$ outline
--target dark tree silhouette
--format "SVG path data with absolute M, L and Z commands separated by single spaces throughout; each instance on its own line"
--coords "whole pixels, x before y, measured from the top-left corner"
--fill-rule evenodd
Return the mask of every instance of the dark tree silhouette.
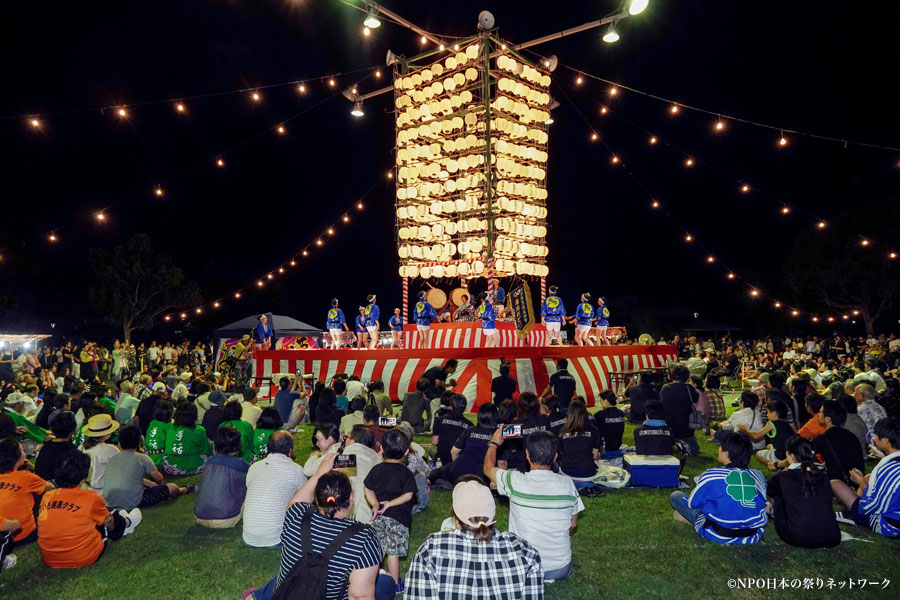
M 158 317 L 165 312 L 198 304 L 201 300 L 199 286 L 194 282 L 186 280 L 181 269 L 172 265 L 172 258 L 158 252 L 153 246 L 148 235 L 137 234 L 129 239 L 127 243 L 116 247 L 111 251 L 95 248 L 90 251 L 90 264 L 96 275 L 96 280 L 89 289 L 89 298 L 94 306 L 105 313 L 108 323 L 122 327 L 126 342 L 130 342 L 130 335 L 134 330 L 151 328 Z
M 900 296 L 900 278 L 896 261 L 888 257 L 889 249 L 882 244 L 896 244 L 900 227 L 900 205 L 894 203 L 870 204 L 843 213 L 823 230 L 806 231 L 800 235 L 784 266 L 785 284 L 795 295 L 800 304 L 821 312 L 851 314 L 858 317 L 864 322 L 868 334 L 874 333 L 875 322 Z M 865 246 L 862 240 L 872 240 Z

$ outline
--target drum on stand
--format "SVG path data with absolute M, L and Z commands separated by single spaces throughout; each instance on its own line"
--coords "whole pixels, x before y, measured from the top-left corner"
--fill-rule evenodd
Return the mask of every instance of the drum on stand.
M 447 304 L 447 294 L 442 290 L 432 287 L 426 294 L 426 300 L 438 311 L 442 310 Z

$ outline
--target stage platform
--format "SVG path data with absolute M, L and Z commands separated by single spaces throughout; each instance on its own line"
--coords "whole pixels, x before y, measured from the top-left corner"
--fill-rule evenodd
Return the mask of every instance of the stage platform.
M 512 363 L 510 375 L 518 381 L 518 391 L 542 392 L 548 384 L 549 378 L 556 370 L 556 359 L 565 358 L 569 361 L 569 372 L 576 378 L 577 394 L 585 397 L 589 406 L 594 405 L 600 392 L 609 389 L 618 392 L 624 384 L 614 374 L 661 368 L 676 360 L 676 348 L 668 345 L 621 345 L 617 346 L 585 347 L 573 346 L 476 348 L 440 348 L 425 350 L 382 349 L 370 350 L 327 350 L 323 349 L 262 351 L 255 353 L 253 372 L 257 377 L 268 379 L 277 374 L 294 374 L 298 370 L 305 374 L 313 374 L 318 381 L 329 382 L 338 373 L 356 374 L 364 382 L 380 379 L 385 383 L 385 391 L 394 399 L 402 399 L 405 393 L 414 390 L 416 381 L 430 367 L 443 364 L 447 359 L 454 358 L 460 362 L 452 378 L 457 380 L 456 391 L 466 396 L 471 410 L 476 410 L 482 403 L 491 401 L 491 380 L 498 375 L 501 357 Z

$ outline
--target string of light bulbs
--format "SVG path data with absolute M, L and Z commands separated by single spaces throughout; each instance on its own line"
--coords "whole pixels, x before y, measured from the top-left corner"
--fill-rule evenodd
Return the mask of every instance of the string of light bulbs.
M 807 217 L 816 231 L 828 231 L 828 221 L 823 217 L 803 208 L 780 200 L 757 185 L 751 185 L 748 178 L 738 178 L 725 172 L 695 153 L 687 150 L 659 136 L 612 108 L 609 102 L 602 102 L 595 99 L 580 88 L 574 88 L 578 93 L 595 104 L 601 116 L 612 116 L 641 132 L 645 137 L 648 147 L 667 146 L 682 156 L 682 164 L 687 168 L 702 166 L 711 170 L 724 179 L 728 180 L 741 194 L 758 194 L 772 201 L 780 215 L 787 216 L 799 213 Z M 874 239 L 870 236 L 856 235 L 857 243 L 864 248 L 880 248 L 885 257 L 891 260 L 897 259 L 900 252 L 896 248 Z M 711 127 L 717 135 L 728 128 L 720 118 Z M 621 96 L 617 87 L 610 87 L 608 93 L 609 98 Z M 782 147 L 787 144 L 786 138 L 780 138 L 786 142 L 777 144 Z
M 835 316 L 805 310 L 777 298 L 767 293 L 757 284 L 742 276 L 735 270 L 728 267 L 706 246 L 667 209 L 656 198 L 626 163 L 620 154 L 616 153 L 600 135 L 563 89 L 562 92 L 578 114 L 592 130 L 590 141 L 600 143 L 607 153 L 611 164 L 622 169 L 648 199 L 650 210 L 666 217 L 680 231 L 684 242 L 700 248 L 705 255 L 705 264 L 721 268 L 726 280 L 742 284 L 748 291 L 748 295 L 754 299 L 768 299 L 775 310 L 785 310 L 793 317 L 807 316 L 812 323 L 833 323 L 839 320 L 847 321 L 859 314 L 858 310 Z
M 340 218 L 321 230 L 320 234 L 299 249 L 290 254 L 290 258 L 282 261 L 259 277 L 238 288 L 228 296 L 221 296 L 186 310 L 163 315 L 163 321 L 169 322 L 177 318 L 185 320 L 190 316 L 201 316 L 210 310 L 214 311 L 223 307 L 227 301 L 236 302 L 246 297 L 251 290 L 263 290 L 268 283 L 283 275 L 289 274 L 300 266 L 302 261 L 312 255 L 314 251 L 323 249 L 326 245 L 325 240 L 332 239 L 337 235 L 339 227 L 349 227 L 351 223 L 350 215 L 365 210 L 365 201 L 372 192 L 386 180 L 393 179 L 393 171 L 389 170 L 347 209 L 342 214 Z
M 789 142 L 787 135 L 803 136 L 824 141 L 839 143 L 845 147 L 850 145 L 894 152 L 900 152 L 900 147 L 835 137 L 778 125 L 770 124 L 696 106 L 661 96 L 620 83 L 612 81 L 579 68 L 557 61 L 557 65 L 569 70 L 573 73 L 575 85 L 583 85 L 586 79 L 592 79 L 607 84 L 613 88 L 636 93 L 661 102 L 667 105 L 666 110 L 671 114 L 676 114 L 684 110 L 693 111 L 717 118 L 724 123 L 731 121 L 779 132 L 779 137 L 776 142 L 780 145 L 785 145 Z M 525 49 L 539 59 L 544 64 L 549 64 L 548 59 L 530 50 Z
M 317 102 L 245 139 L 191 165 L 164 179 L 159 180 L 150 190 L 151 197 L 161 198 L 167 195 L 168 185 L 177 180 L 206 166 L 212 166 L 220 170 L 231 164 L 226 158 L 237 150 L 267 135 L 285 136 L 288 132 L 287 124 L 312 111 L 341 94 L 338 89 L 337 80 L 333 77 L 329 77 L 327 86 L 334 91 Z M 92 218 L 97 224 L 103 224 L 109 221 L 113 210 L 121 206 L 145 198 L 145 192 L 134 192 L 111 204 L 94 211 Z M 79 222 L 79 217 L 74 217 L 69 222 L 47 228 L 46 240 L 52 244 L 58 243 L 62 239 L 60 233 Z M 368 67 L 345 73 L 357 73 L 369 71 L 368 75 L 355 82 L 351 88 L 355 90 L 358 85 L 369 78 L 379 79 L 383 73 L 379 67 Z M 257 87 L 243 93 L 248 93 L 252 102 L 262 102 L 262 88 Z M 173 104 L 176 114 L 185 114 L 188 110 L 182 100 Z M 131 114 L 128 109 L 119 108 L 117 113 L 120 119 L 127 119 Z M 2 248 L 0 252 L 0 262 L 6 249 Z M 274 84 L 266 87 L 278 87 L 286 84 Z M 325 80 L 326 76 L 311 79 Z M 144 104 L 159 104 L 152 101 Z M 304 87 L 302 94 L 308 90 Z

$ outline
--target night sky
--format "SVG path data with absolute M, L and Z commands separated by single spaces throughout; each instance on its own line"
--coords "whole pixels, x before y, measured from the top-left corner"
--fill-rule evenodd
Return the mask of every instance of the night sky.
M 392 164 L 393 124 L 389 94 L 366 102 L 364 119 L 349 116 L 351 105 L 336 92 L 358 82 L 362 93 L 382 85 L 371 77 L 388 50 L 412 56 L 421 50 L 418 35 L 387 22 L 368 37 L 361 36 L 363 14 L 336 0 L 152 1 L 71 3 L 6 2 L 2 7 L 5 92 L 0 100 L 4 188 L 0 226 L 0 288 L 15 291 L 12 310 L 2 319 L 45 331 L 52 320 L 62 331 L 112 335 L 87 302 L 89 248 L 119 245 L 135 232 L 144 232 L 200 285 L 206 301 L 226 297 L 291 258 L 346 213 L 352 219 L 289 276 L 192 324 L 203 331 L 265 309 L 321 326 L 329 298 L 338 296 L 349 313 L 374 290 L 385 313 L 400 303 L 393 221 L 393 184 L 380 181 Z M 781 268 L 800 230 L 814 226 L 807 212 L 828 219 L 861 202 L 897 201 L 900 153 L 791 136 L 787 148 L 777 148 L 779 132 L 728 121 L 724 133 L 713 132 L 714 116 L 683 110 L 673 118 L 666 103 L 624 90 L 610 101 L 606 84 L 590 80 L 576 87 L 574 72 L 560 66 L 550 92 L 560 101 L 549 141 L 549 280 L 571 306 L 582 291 L 613 298 L 631 296 L 643 307 L 679 307 L 754 330 L 769 322 L 771 310 L 749 304 L 745 291 L 724 279 L 723 263 L 769 291 L 783 289 Z M 665 98 L 776 126 L 891 146 L 900 145 L 896 24 L 900 15 L 894 3 L 873 3 L 857 15 L 831 2 L 652 1 L 647 12 L 621 22 L 619 43 L 604 44 L 599 29 L 533 48 L 544 55 L 557 54 L 561 63 Z M 618 2 L 385 1 L 385 5 L 436 34 L 463 36 L 474 33 L 479 10 L 491 9 L 504 39 L 518 43 L 615 12 Z M 650 209 L 648 197 L 589 135 L 595 129 L 649 192 L 719 258 L 710 268 L 701 249 L 684 243 L 672 221 Z M 302 96 L 289 81 L 339 73 L 335 90 L 316 78 Z M 649 145 L 644 129 L 688 153 L 702 163 L 688 170 L 682 154 L 665 144 Z M 133 108 L 125 122 L 99 106 L 163 101 Z M 260 103 L 230 91 L 264 85 Z M 185 101 L 186 114 L 176 114 L 174 102 L 201 93 L 211 96 Z M 95 210 L 115 205 L 102 226 L 93 221 Z M 41 114 L 42 130 L 32 131 L 23 115 Z M 755 193 L 740 195 L 735 179 L 749 182 Z M 796 209 L 788 218 L 779 215 L 779 201 Z M 374 186 L 360 214 L 353 204 Z M 218 153 L 240 146 L 224 155 L 226 169 L 215 168 Z M 608 102 L 615 115 L 600 116 L 598 106 Z M 286 136 L 265 130 L 285 122 Z M 159 199 L 151 192 L 161 181 L 166 194 Z M 51 229 L 60 237 L 55 245 L 46 240 Z

